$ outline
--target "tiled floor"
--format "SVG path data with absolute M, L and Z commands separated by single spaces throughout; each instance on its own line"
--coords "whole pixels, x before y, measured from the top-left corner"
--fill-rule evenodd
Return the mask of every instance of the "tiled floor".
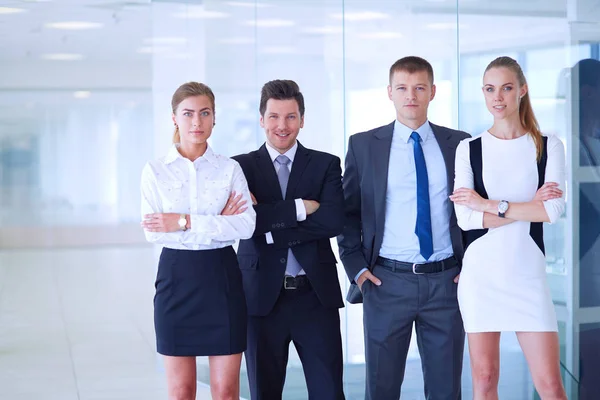
M 141 400 L 166 399 L 166 389 L 161 360 L 154 351 L 154 337 L 152 321 L 152 304 L 155 256 L 151 247 L 128 247 L 43 251 L 18 251 L 0 252 L 0 399 L 15 400 Z M 203 386 L 198 389 L 198 400 L 210 399 L 207 388 Z
M 155 354 L 152 308 L 157 251 L 148 245 L 58 250 L 0 251 L 0 400 L 166 400 L 166 387 L 161 358 Z M 514 335 L 503 335 L 500 396 L 504 400 L 523 400 L 535 398 L 529 374 Z M 297 357 L 292 354 L 283 398 L 289 400 L 306 399 L 304 378 Z M 345 387 L 347 400 L 358 400 L 364 397 L 364 363 L 345 366 Z M 422 376 L 418 359 L 413 358 L 408 362 L 402 400 L 422 400 Z M 346 323 L 358 309 L 348 307 L 341 313 L 347 344 L 362 342 L 362 327 Z M 466 360 L 463 377 L 464 399 L 470 399 L 470 372 Z M 205 359 L 198 359 L 198 378 L 206 383 L 208 377 Z M 211 399 L 206 385 L 199 385 L 198 400 Z M 242 395 L 248 396 L 246 373 L 242 370 Z

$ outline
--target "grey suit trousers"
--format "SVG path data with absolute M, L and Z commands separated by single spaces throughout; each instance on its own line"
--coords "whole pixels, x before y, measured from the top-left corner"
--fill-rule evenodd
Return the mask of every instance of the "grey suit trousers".
M 442 272 L 418 275 L 409 272 L 395 271 L 376 264 L 372 272 L 383 282 L 379 287 L 367 280 L 362 287 L 364 299 L 363 310 L 366 359 L 366 389 L 365 400 L 399 400 L 408 351 L 414 322 L 421 359 L 425 385 L 425 397 L 429 400 L 457 400 L 461 398 L 461 379 L 464 345 L 464 330 L 457 300 L 457 285 L 452 281 L 459 272 L 457 267 Z

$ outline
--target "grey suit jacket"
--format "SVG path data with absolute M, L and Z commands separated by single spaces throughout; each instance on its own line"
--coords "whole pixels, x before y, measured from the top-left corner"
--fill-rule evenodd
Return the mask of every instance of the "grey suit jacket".
M 388 175 L 388 168 L 394 125 L 393 121 L 391 124 L 379 127 L 369 131 L 355 134 L 350 137 L 345 163 L 345 171 L 343 177 L 343 185 L 345 201 L 345 223 L 343 232 L 338 237 L 340 257 L 351 283 L 347 299 L 351 303 L 362 302 L 362 297 L 354 281 L 355 276 L 364 268 L 373 269 L 382 244 L 386 211 L 386 195 Z M 430 123 L 432 130 L 441 150 L 445 162 L 448 184 L 448 196 L 452 193 L 454 184 L 455 154 L 459 142 L 471 136 L 467 133 L 435 125 Z M 450 231 L 453 250 L 460 266 L 464 252 L 462 234 L 456 220 L 453 204 L 449 201 L 448 212 L 451 216 L 450 223 Z

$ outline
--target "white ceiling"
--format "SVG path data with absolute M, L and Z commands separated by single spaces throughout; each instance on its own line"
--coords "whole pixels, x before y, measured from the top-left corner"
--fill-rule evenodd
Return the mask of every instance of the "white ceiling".
M 492 52 L 533 46 L 568 44 L 567 0 L 458 0 L 427 0 L 213 0 L 178 2 L 167 0 L 154 1 L 138 0 L 56 0 L 50 1 L 0 0 L 0 80 L 0 90 L 45 90 L 53 93 L 60 89 L 79 90 L 87 88 L 130 91 L 149 90 L 152 85 L 153 57 L 183 59 L 192 52 L 204 52 L 208 71 L 230 76 L 245 76 L 248 64 L 252 64 L 261 72 L 267 64 L 288 63 L 300 69 L 303 62 L 336 63 L 335 69 L 345 63 L 363 66 L 348 72 L 360 74 L 361 68 L 368 69 L 378 65 L 385 70 L 390 61 L 411 53 L 456 61 L 457 48 L 462 52 Z M 31 116 L 32 102 L 24 99 L 28 96 L 2 98 L 0 91 L 0 136 L 3 124 L 20 123 Z M 51 29 L 45 24 L 72 21 L 100 23 L 100 28 L 84 30 Z M 43 61 L 44 54 L 81 54 L 80 61 Z M 190 33 L 198 31 L 198 26 L 203 33 L 203 48 L 198 48 Z M 24 9 L 20 13 L 2 14 L 2 7 Z M 57 102 L 79 101 L 68 93 Z M 55 101 L 52 95 L 36 96 L 43 102 Z M 348 75 L 353 82 L 361 77 Z M 125 95 L 122 102 L 132 102 Z
M 38 60 L 46 53 L 69 53 L 82 54 L 86 60 L 148 60 L 152 55 L 139 53 L 152 44 L 153 28 L 153 6 L 159 3 L 172 3 L 170 13 L 159 18 L 172 19 L 183 28 L 190 23 L 206 25 L 207 42 L 225 51 L 228 46 L 238 51 L 245 45 L 249 50 L 269 54 L 291 51 L 322 54 L 322 40 L 346 32 L 346 42 L 356 49 L 355 53 L 365 53 L 394 41 L 418 40 L 427 45 L 433 44 L 443 35 L 456 35 L 457 1 L 433 0 L 348 0 L 344 1 L 345 27 L 337 16 L 342 14 L 342 0 L 263 0 L 259 2 L 244 0 L 233 1 L 215 0 L 177 2 L 166 0 L 152 2 L 145 0 L 70 0 L 36 1 L 13 0 L 0 2 L 0 7 L 23 8 L 25 12 L 14 14 L 0 14 L 0 60 Z M 471 48 L 470 43 L 498 43 L 498 33 L 511 35 L 514 31 L 520 34 L 526 29 L 534 33 L 537 27 L 551 26 L 566 18 L 566 2 L 561 0 L 459 0 L 461 45 Z M 88 21 L 102 24 L 103 28 L 71 31 L 46 28 L 44 24 L 65 21 Z M 156 50 L 166 52 L 185 50 L 185 37 L 180 37 L 180 42 L 156 43 Z M 263 23 L 279 23 L 292 25 L 279 27 L 254 27 L 248 23 L 256 17 Z M 176 18 L 181 13 L 204 18 Z M 204 14 L 198 12 L 198 6 L 205 10 Z M 544 32 L 545 40 L 553 39 Z M 181 3 L 191 4 L 188 8 Z

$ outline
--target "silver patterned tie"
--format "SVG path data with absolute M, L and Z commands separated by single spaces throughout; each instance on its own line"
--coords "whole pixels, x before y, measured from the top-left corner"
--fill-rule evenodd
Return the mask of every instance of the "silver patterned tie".
M 289 181 L 290 171 L 288 165 L 291 161 L 287 156 L 283 155 L 278 155 L 275 161 L 279 164 L 279 168 L 277 174 L 280 186 L 283 199 L 285 200 L 287 187 Z M 286 275 L 295 276 L 303 269 L 293 254 L 292 250 L 288 248 L 288 257 L 286 267 Z
M 286 195 L 287 186 L 289 181 L 290 172 L 288 166 L 291 161 L 286 155 L 280 155 L 276 157 L 276 161 L 280 166 L 277 172 L 277 174 L 280 186 L 283 199 L 285 199 Z

